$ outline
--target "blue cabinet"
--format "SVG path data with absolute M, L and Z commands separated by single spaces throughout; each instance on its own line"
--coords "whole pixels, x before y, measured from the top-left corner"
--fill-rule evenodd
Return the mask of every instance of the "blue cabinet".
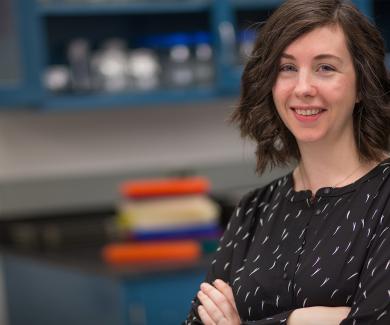
M 217 99 L 223 96 L 237 95 L 245 56 L 253 42 L 254 30 L 258 28 L 258 22 L 265 20 L 269 15 L 284 0 L 202 0 L 126 1 L 46 0 L 3 0 L 0 6 L 0 43 L 2 50 L 0 56 L 0 107 L 29 106 L 41 109 L 79 109 L 120 106 L 129 107 L 147 104 L 169 104 L 193 101 Z M 213 53 L 211 65 L 206 69 L 212 70 L 212 78 L 206 83 L 189 84 L 185 87 L 169 86 L 163 83 L 157 87 L 146 90 L 129 87 L 113 92 L 102 88 L 92 79 L 90 88 L 81 90 L 70 87 L 64 87 L 59 91 L 48 90 L 48 71 L 55 67 L 61 67 L 62 73 L 54 75 L 54 83 L 67 77 L 71 83 L 73 74 L 66 69 L 70 66 L 69 60 L 70 44 L 79 38 L 89 43 L 91 53 L 96 54 L 107 39 L 121 39 L 129 50 L 147 47 L 166 58 L 167 47 L 172 46 L 172 37 L 185 37 L 192 47 L 199 32 L 203 35 L 203 40 L 209 44 Z M 389 19 L 376 9 L 383 7 L 384 0 L 354 0 L 360 9 L 369 16 L 377 18 L 381 25 Z M 386 36 L 387 24 L 382 30 Z M 169 75 L 165 73 L 160 71 L 160 75 Z M 166 38 L 161 41 L 161 35 Z
M 186 317 L 191 306 L 191 302 L 199 289 L 199 285 L 204 279 L 205 275 L 203 271 L 190 270 L 190 271 L 160 274 L 150 277 L 146 277 L 137 281 L 129 279 L 122 282 L 122 287 L 125 297 L 125 317 L 128 325 L 171 324 L 181 324 Z
M 23 1 L 7 0 L 3 0 L 0 4 L 0 106 L 7 106 L 33 104 L 37 104 L 42 97 L 40 83 L 39 58 L 38 49 L 39 43 L 37 40 L 38 34 L 34 19 L 32 2 L 29 0 Z
M 154 270 L 135 271 L 131 267 L 127 273 L 124 268 L 108 271 L 103 265 L 97 266 L 86 266 L 86 263 L 75 263 L 71 266 L 59 263 L 49 259 L 9 254 L 4 254 L 2 259 L 8 306 L 9 325 L 111 325 L 179 325 L 186 317 L 191 305 L 191 301 L 199 289 L 199 285 L 205 277 L 205 268 L 198 265 L 161 270 L 154 267 Z

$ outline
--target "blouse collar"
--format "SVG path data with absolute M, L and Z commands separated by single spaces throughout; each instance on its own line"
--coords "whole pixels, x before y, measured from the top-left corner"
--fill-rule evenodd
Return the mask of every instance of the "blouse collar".
M 364 175 L 352 183 L 341 187 L 324 187 L 319 189 L 316 193 L 316 197 L 322 197 L 341 196 L 345 194 L 356 190 L 360 184 L 364 183 L 375 177 L 380 173 L 387 174 L 390 170 L 390 157 L 381 162 L 376 166 Z M 292 202 L 294 202 L 311 199 L 312 197 L 312 193 L 310 190 L 294 191 L 293 171 L 286 175 L 286 182 L 287 191 L 286 198 Z

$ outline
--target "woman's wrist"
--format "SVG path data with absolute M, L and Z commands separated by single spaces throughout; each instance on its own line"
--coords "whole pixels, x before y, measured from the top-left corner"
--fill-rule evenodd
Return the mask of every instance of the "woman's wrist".
M 287 325 L 300 325 L 300 324 L 304 325 L 300 320 L 300 310 L 302 309 L 295 309 L 289 316 L 287 320 Z
M 347 317 L 350 311 L 350 307 L 332 307 L 316 306 L 311 307 L 303 308 L 296 309 L 291 313 L 287 320 L 287 325 L 334 325 L 338 325 L 341 321 Z

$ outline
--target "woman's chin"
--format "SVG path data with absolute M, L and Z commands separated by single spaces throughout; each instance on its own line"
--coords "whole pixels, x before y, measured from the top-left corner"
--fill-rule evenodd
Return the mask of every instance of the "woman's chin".
M 323 134 L 316 134 L 310 133 L 312 134 L 303 134 L 296 136 L 297 143 L 302 144 L 309 144 L 320 143 L 325 138 Z

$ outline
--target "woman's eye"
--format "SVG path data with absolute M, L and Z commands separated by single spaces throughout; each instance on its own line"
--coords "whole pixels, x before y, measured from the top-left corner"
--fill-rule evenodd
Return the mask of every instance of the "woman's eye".
M 281 72 L 287 72 L 296 71 L 296 70 L 295 66 L 294 66 L 290 64 L 284 64 L 286 65 L 282 65 L 279 70 Z
M 333 66 L 327 64 L 323 64 L 319 66 L 318 69 L 319 71 L 326 72 L 332 72 L 336 70 Z

